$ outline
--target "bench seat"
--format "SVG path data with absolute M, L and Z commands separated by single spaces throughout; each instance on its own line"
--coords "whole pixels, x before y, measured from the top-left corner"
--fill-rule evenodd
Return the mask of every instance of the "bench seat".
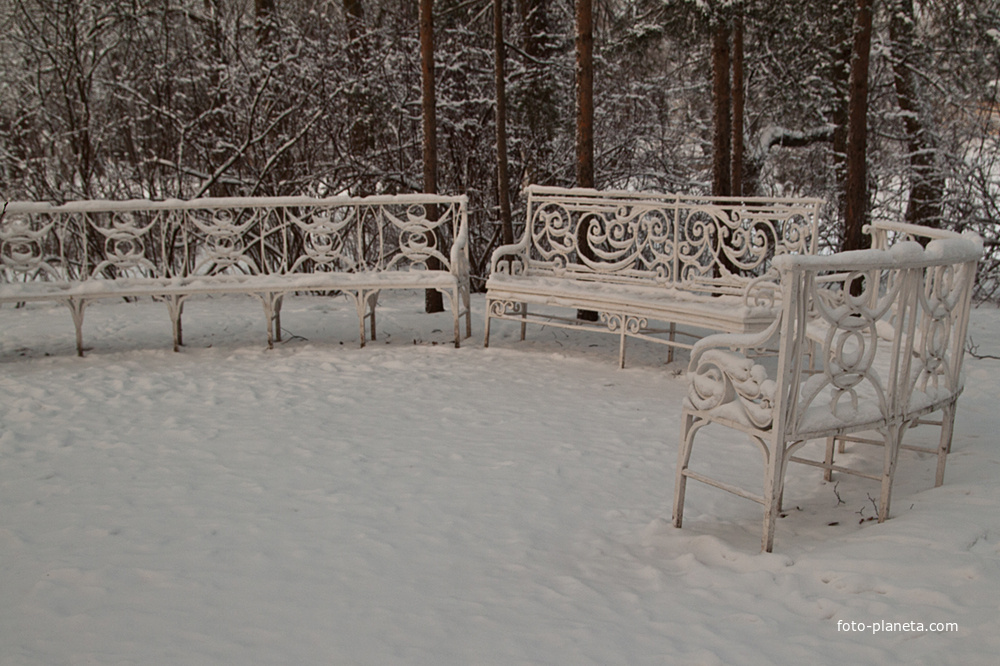
M 602 315 L 604 326 L 594 327 L 600 330 L 623 321 L 643 319 L 718 331 L 749 333 L 765 329 L 780 312 L 780 305 L 773 301 L 757 304 L 748 304 L 742 295 L 714 295 L 708 291 L 694 291 L 669 285 L 627 284 L 583 278 L 573 279 L 544 276 L 515 277 L 501 275 L 491 277 L 487 284 L 491 300 L 498 303 L 543 305 L 592 310 Z M 509 307 L 506 312 L 494 309 L 493 318 L 531 321 L 538 323 L 552 323 L 552 317 L 530 311 L 524 307 Z M 624 326 L 618 331 L 622 336 L 638 337 L 685 347 L 691 346 L 675 340 L 663 340 L 646 334 L 648 321 L 642 326 Z M 573 326 L 584 325 L 581 321 Z

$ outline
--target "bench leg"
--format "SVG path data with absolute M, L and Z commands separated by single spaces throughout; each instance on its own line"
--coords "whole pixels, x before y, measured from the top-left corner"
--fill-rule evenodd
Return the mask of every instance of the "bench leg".
M 522 321 L 520 325 L 520 341 L 524 342 L 526 335 L 526 319 L 528 311 L 527 308 L 527 303 L 521 303 L 521 315 Z
M 832 481 L 832 471 L 831 467 L 834 461 L 835 450 L 837 441 L 836 437 L 832 436 L 827 438 L 826 443 L 826 452 L 824 462 L 826 466 L 824 470 L 824 480 L 828 482 Z
M 678 528 L 682 527 L 687 475 L 690 459 L 692 452 L 694 438 L 700 428 L 709 422 L 702 420 L 697 422 L 693 415 L 685 413 L 682 417 L 680 436 L 680 445 L 678 451 L 678 459 L 676 470 L 675 488 L 672 518 L 674 526 Z
M 70 310 L 75 329 L 77 354 L 80 358 L 84 356 L 82 333 L 82 328 L 84 312 L 87 303 L 83 300 L 73 299 L 69 299 L 66 303 Z
M 267 347 L 269 350 L 273 349 L 275 337 L 274 314 L 275 295 L 269 292 L 265 292 L 258 294 L 253 294 L 260 299 L 263 307 L 266 325 L 267 337 Z
M 468 288 L 464 288 L 461 290 L 462 304 L 465 310 L 466 338 L 470 338 L 472 334 L 471 321 L 471 296 Z
M 781 504 L 783 497 L 783 482 L 788 450 L 780 440 L 772 443 L 770 452 L 766 460 L 765 482 L 763 498 L 764 502 L 764 514 L 762 536 L 762 552 L 772 552 L 776 525 L 781 509 Z M 763 440 L 754 438 L 765 448 Z
M 377 303 L 380 293 L 379 291 L 373 291 L 364 298 L 367 310 L 366 318 L 367 316 L 369 323 L 370 338 L 373 342 L 377 339 L 376 324 L 376 311 Z
M 623 315 L 620 338 L 619 361 L 619 368 L 622 369 L 625 367 L 626 334 L 626 319 Z
M 884 442 L 884 449 L 883 472 L 881 482 L 881 490 L 878 511 L 878 523 L 884 522 L 889 517 L 892 485 L 898 457 L 899 448 L 903 432 L 909 427 L 908 422 L 900 425 L 890 426 L 883 432 Z
M 363 291 L 359 291 L 351 294 L 354 297 L 359 323 L 360 348 L 366 346 L 366 327 L 365 323 L 366 313 L 366 299 Z
M 487 298 L 486 304 L 486 308 L 484 330 L 484 349 L 489 347 L 490 336 L 491 314 L 492 302 Z
M 676 323 L 672 322 L 671 321 L 669 329 L 669 338 L 670 344 L 668 348 L 667 363 L 672 363 L 674 359 L 675 348 L 674 343 L 676 339 Z
M 460 310 L 461 304 L 459 292 L 457 289 L 448 294 L 451 301 L 454 324 L 454 342 L 455 348 L 460 348 L 461 333 L 460 320 Z
M 942 416 L 941 430 L 937 455 L 938 457 L 935 480 L 935 488 L 943 485 L 946 462 L 948 453 L 950 452 L 954 426 L 955 408 L 955 402 L 949 406 L 944 408 Z
M 166 298 L 168 313 L 171 319 L 173 338 L 173 351 L 178 352 L 183 343 L 182 338 L 182 320 L 183 304 L 186 297 L 173 295 Z
M 283 301 L 283 295 L 277 295 L 273 302 L 273 315 L 275 339 L 278 343 L 282 341 L 281 314 L 281 308 Z

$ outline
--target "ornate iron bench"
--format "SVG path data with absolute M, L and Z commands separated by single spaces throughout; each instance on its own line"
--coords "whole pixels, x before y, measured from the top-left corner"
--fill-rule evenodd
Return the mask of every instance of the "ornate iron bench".
M 492 255 L 486 298 L 485 346 L 489 345 L 491 319 L 520 321 L 523 341 L 526 323 L 609 332 L 620 336 L 619 366 L 624 366 L 626 338 L 633 337 L 669 345 L 668 362 L 675 347 L 691 348 L 677 337 L 698 338 L 691 328 L 743 333 L 762 330 L 774 320 L 781 308 L 774 295 L 756 288 L 757 280 L 774 256 L 789 253 L 815 254 L 817 243 L 817 221 L 821 199 L 705 198 L 667 194 L 588 190 L 530 186 L 528 192 L 525 230 L 518 243 L 499 247 Z M 529 304 L 598 312 L 599 319 L 593 322 L 529 308 Z
M 693 347 L 688 371 L 689 391 L 684 402 L 673 511 L 674 525 L 681 527 L 687 479 L 695 479 L 764 505 L 762 549 L 771 552 L 788 461 L 824 468 L 827 481 L 834 471 L 853 474 L 881 482 L 878 522 L 889 517 L 891 489 L 900 448 L 913 448 L 937 455 L 936 485 L 941 485 L 953 431 L 956 402 L 963 389 L 962 365 L 972 289 L 982 248 L 982 239 L 903 224 L 871 225 L 874 249 L 823 256 L 787 256 L 775 258 L 772 266 L 783 297 L 780 316 L 762 333 L 750 335 L 718 335 L 705 337 Z M 689 466 L 697 433 L 711 423 L 745 432 L 763 453 L 763 494 L 756 494 L 734 484 L 695 471 Z M 835 464 L 834 457 L 846 441 L 882 445 L 882 473 L 872 474 Z M 937 448 L 905 447 L 903 437 L 908 428 L 929 422 L 942 428 Z M 794 455 L 810 440 L 827 440 L 823 460 Z M 777 356 L 752 358 L 733 349 L 749 349 L 761 346 L 777 347 Z M 939 420 L 926 419 L 927 414 L 941 413 Z M 890 237 L 898 241 L 888 248 Z
M 194 295 L 244 293 L 258 297 L 264 306 L 269 348 L 281 335 L 280 314 L 283 297 L 294 292 L 343 292 L 353 297 L 359 317 L 361 346 L 366 342 L 366 319 L 372 340 L 376 334 L 375 309 L 380 291 L 391 289 L 434 289 L 448 297 L 454 320 L 454 342 L 460 344 L 460 316 L 466 316 L 466 337 L 470 336 L 467 198 L 417 194 L 358 198 L 209 198 L 186 201 L 82 201 L 56 205 L 12 201 L 4 207 L 0 221 L 0 304 L 51 300 L 66 304 L 72 313 L 78 354 L 83 355 L 82 325 L 85 306 L 95 299 L 151 296 L 166 302 L 173 327 L 174 350 L 182 343 L 181 319 L 184 302 Z

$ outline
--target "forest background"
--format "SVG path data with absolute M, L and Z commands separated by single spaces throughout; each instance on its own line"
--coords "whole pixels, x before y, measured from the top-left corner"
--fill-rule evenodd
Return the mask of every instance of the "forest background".
M 851 112 L 866 120 L 860 159 L 862 216 L 976 231 L 985 239 L 987 254 L 977 288 L 981 298 L 1000 298 L 1000 8 L 994 0 L 598 0 L 587 1 L 592 42 L 593 110 L 590 172 L 581 176 L 581 46 L 581 0 L 0 0 L 0 196 L 4 201 L 289 195 L 386 194 L 433 190 L 469 194 L 472 271 L 481 287 L 493 248 L 518 228 L 519 193 L 530 183 L 749 196 L 814 196 L 826 199 L 822 244 L 833 249 L 845 247 L 848 210 Z M 859 60 L 859 37 L 867 38 L 863 100 L 852 89 L 852 68 Z

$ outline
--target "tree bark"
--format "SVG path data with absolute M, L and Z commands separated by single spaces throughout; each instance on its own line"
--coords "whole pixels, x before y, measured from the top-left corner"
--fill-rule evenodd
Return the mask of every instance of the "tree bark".
M 742 18 L 738 18 L 733 28 L 732 61 L 732 151 L 731 178 L 731 194 L 735 196 L 745 195 L 743 181 L 744 151 L 744 111 L 745 99 L 743 65 L 743 23 Z
M 592 0 L 576 0 L 576 22 L 577 26 L 576 43 L 577 126 L 576 131 L 577 163 L 576 181 L 579 187 L 593 188 L 595 183 L 594 174 L 594 129 L 593 125 L 594 113 L 593 88 L 593 43 Z
M 870 238 L 862 232 L 867 219 L 868 207 L 867 174 L 867 136 L 868 78 L 872 30 L 872 0 L 857 0 L 855 22 L 854 41 L 850 75 L 849 120 L 847 139 L 847 179 L 845 191 L 845 232 L 842 250 L 855 250 L 870 246 Z
M 851 30 L 854 22 L 851 17 L 853 0 L 836 0 L 830 10 L 830 26 L 832 37 L 830 47 L 831 59 L 829 73 L 829 83 L 832 90 L 832 105 L 829 118 L 833 129 L 831 140 L 832 168 L 834 181 L 836 185 L 833 189 L 835 199 L 832 203 L 841 220 L 846 219 L 845 206 L 845 193 L 847 177 L 847 140 L 849 119 L 850 76 L 853 45 Z
M 723 20 L 713 30 L 712 62 L 713 66 L 713 196 L 727 196 L 731 194 L 731 138 L 732 134 L 731 109 L 729 29 Z
M 516 0 L 521 19 L 523 50 L 528 57 L 524 59 L 524 77 L 520 84 L 521 97 L 516 106 L 528 131 L 523 141 L 522 156 L 525 172 L 525 181 L 529 183 L 553 184 L 554 145 L 558 134 L 560 124 L 557 86 L 552 76 L 551 60 L 557 52 L 557 43 L 550 33 L 557 31 L 550 28 L 546 5 L 553 0 Z
M 423 171 L 424 193 L 437 194 L 437 150 L 434 51 L 433 18 L 432 14 L 433 0 L 420 0 L 419 15 L 421 53 L 423 138 Z M 425 311 L 429 313 L 444 311 L 443 298 L 440 292 L 428 288 L 425 292 Z M 426 212 L 429 220 L 437 220 L 437 208 L 429 205 Z M 439 267 L 433 257 L 428 263 L 428 267 L 433 269 Z
M 593 125 L 594 113 L 593 90 L 593 41 L 592 0 L 576 0 L 576 66 L 577 118 L 576 137 L 577 159 L 576 179 L 578 187 L 595 188 L 594 165 L 594 130 Z M 587 225 L 579 224 L 577 231 L 577 252 L 580 257 L 593 260 L 595 256 L 589 245 L 587 230 Z M 588 310 L 577 310 L 577 318 L 586 321 L 598 321 L 598 312 Z
M 916 57 L 914 27 L 915 18 L 913 0 L 895 0 L 890 23 L 890 36 L 892 43 L 894 81 L 898 105 L 902 114 L 908 149 L 910 189 L 905 218 L 908 223 L 937 227 L 941 225 L 945 181 L 936 165 L 936 143 L 926 124 L 924 116 L 921 112 L 914 69 Z
M 496 105 L 495 109 L 498 195 L 501 227 L 501 243 L 506 244 L 513 243 L 512 215 L 510 201 L 506 131 L 506 114 L 505 55 L 502 0 L 493 0 L 494 22 L 495 70 Z

